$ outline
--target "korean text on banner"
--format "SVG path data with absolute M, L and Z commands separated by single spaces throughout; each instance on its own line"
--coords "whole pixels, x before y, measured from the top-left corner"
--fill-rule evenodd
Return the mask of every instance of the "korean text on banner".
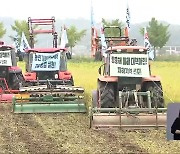
M 56 52 L 58 53 L 34 53 L 33 55 L 32 70 L 35 71 L 52 71 L 59 70 L 60 62 L 60 52 Z
M 9 51 L 1 51 L 0 54 L 0 66 L 12 66 L 11 53 L 10 49 Z
M 144 54 L 111 54 L 110 57 L 110 76 L 114 76 L 131 77 L 149 77 L 149 68 L 148 55 Z

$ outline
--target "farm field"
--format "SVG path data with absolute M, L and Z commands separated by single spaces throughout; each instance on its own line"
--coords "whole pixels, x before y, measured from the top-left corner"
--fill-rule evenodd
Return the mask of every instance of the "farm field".
M 152 71 L 152 75 L 157 75 L 161 77 L 161 80 L 164 94 L 165 100 L 166 105 L 171 102 L 175 102 L 179 101 L 180 103 L 180 93 L 179 95 L 180 87 L 180 62 L 152 62 L 151 69 Z M 88 98 L 88 102 L 89 104 L 92 89 L 96 89 L 97 85 L 98 70 L 99 66 L 103 63 L 94 62 L 88 63 L 89 62 L 86 62 L 82 63 L 71 63 L 69 64 L 69 68 L 73 74 L 75 79 L 75 84 L 84 87 Z
M 0 153 L 72 153 L 136 153 L 179 153 L 180 142 L 170 141 L 166 141 L 166 133 L 165 129 L 161 130 L 149 130 L 133 131 L 113 130 L 109 129 L 105 130 L 93 130 L 89 129 L 89 120 L 87 114 L 63 114 L 59 113 L 55 114 L 13 114 L 11 111 L 11 104 L 0 104 L 0 112 L 1 110 L 0 119 L 1 124 L 0 127 Z M 180 97 L 179 93 L 180 89 L 180 62 L 152 62 L 152 73 L 161 76 L 163 89 L 164 90 L 166 105 L 171 102 L 180 102 Z M 70 62 L 68 65 L 69 69 L 73 74 L 75 82 L 75 85 L 81 86 L 85 88 L 85 100 L 88 107 L 91 103 L 91 91 L 96 88 L 96 83 L 98 75 L 98 69 L 101 64 L 100 62 L 84 62 L 80 63 L 76 62 Z M 20 63 L 19 64 L 24 70 L 24 64 Z

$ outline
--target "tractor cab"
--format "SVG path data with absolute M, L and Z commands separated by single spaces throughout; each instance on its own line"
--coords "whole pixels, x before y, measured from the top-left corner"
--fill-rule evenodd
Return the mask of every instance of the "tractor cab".
M 32 83 L 32 85 L 43 84 L 47 84 L 47 82 L 49 82 L 54 85 L 58 85 L 65 84 L 73 85 L 73 81 L 71 73 L 67 71 L 67 64 L 66 49 L 56 48 L 32 48 L 34 49 L 30 49 L 26 50 L 26 54 L 27 53 L 25 58 L 26 64 L 26 69 L 27 73 L 24 74 L 25 78 L 26 81 Z
M 137 46 L 137 41 L 136 39 L 132 39 L 130 40 L 128 35 L 127 30 L 126 28 L 122 30 L 121 27 L 117 26 L 106 26 L 101 30 L 102 32 L 100 33 L 104 33 L 105 36 L 105 40 L 104 40 L 108 49 L 106 50 L 113 50 L 110 48 L 114 47 L 125 46 Z M 92 39 L 92 46 L 93 44 L 92 51 L 93 52 L 92 54 L 95 58 L 95 60 L 102 60 L 104 57 L 104 50 L 103 48 L 107 48 L 105 47 L 102 48 L 101 40 L 102 38 L 99 36 L 95 37 L 93 36 Z M 92 34 L 92 35 L 94 35 L 95 29 L 93 29 Z M 114 35 L 115 34 L 117 35 Z

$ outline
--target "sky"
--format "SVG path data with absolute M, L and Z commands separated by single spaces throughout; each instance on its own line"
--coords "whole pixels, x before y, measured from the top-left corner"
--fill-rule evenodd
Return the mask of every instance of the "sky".
M 92 4 L 93 8 L 95 21 L 98 22 L 103 18 L 108 19 L 119 19 L 125 23 L 126 8 L 128 3 L 130 11 L 131 17 L 131 23 L 139 23 L 143 22 L 150 21 L 153 16 L 158 20 L 166 21 L 171 24 L 180 24 L 180 16 L 179 18 L 180 13 L 179 4 L 178 0 L 92 0 Z M 50 18 L 54 15 L 56 19 L 77 18 L 84 18 L 90 20 L 91 11 L 91 0 L 1 0 L 0 5 L 0 17 L 11 17 L 15 19 L 23 20 L 27 20 L 28 17 L 35 18 Z

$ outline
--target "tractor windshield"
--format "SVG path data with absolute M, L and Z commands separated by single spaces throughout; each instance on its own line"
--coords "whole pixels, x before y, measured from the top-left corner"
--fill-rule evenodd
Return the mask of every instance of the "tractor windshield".
M 64 52 L 45 53 L 34 52 L 30 52 L 28 56 L 29 62 L 29 67 L 31 71 L 63 71 L 67 70 L 67 69 L 66 60 L 67 62 L 66 56 Z

